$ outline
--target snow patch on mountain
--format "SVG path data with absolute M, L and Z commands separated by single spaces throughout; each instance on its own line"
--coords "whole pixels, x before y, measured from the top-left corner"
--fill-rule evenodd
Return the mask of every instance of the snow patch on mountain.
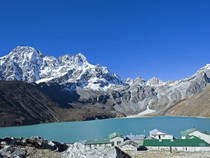
M 155 77 L 152 78 L 146 82 L 146 85 L 154 87 L 157 87 L 165 84 L 165 82 L 161 81 L 159 78 Z
M 43 82 L 65 84 L 69 83 L 73 83 L 83 88 L 89 88 L 97 90 L 102 90 L 113 85 L 124 84 L 120 77 L 115 74 L 110 72 L 106 67 L 98 65 L 93 65 L 88 62 L 85 56 L 81 53 L 71 56 L 68 54 L 62 56 L 58 58 L 51 56 L 47 56 L 43 55 L 40 51 L 34 48 L 26 46 L 19 46 L 14 49 L 7 55 L 0 58 L 0 78 L 3 80 L 20 80 L 30 82 L 42 83 Z
M 31 47 L 23 46 L 18 46 L 7 55 L 0 58 L 0 80 L 19 80 L 29 82 L 35 82 L 39 84 L 44 82 L 48 85 L 54 83 L 65 86 L 62 87 L 64 91 L 74 91 L 80 96 L 79 101 L 86 103 L 109 105 L 112 105 L 116 111 L 120 112 L 120 114 L 131 115 L 140 113 L 146 110 L 143 114 L 154 111 L 157 112 L 169 108 L 169 107 L 202 91 L 210 82 L 210 64 L 208 64 L 199 70 L 193 75 L 187 78 L 181 80 L 164 82 L 155 77 L 147 81 L 140 77 L 134 79 L 128 78 L 125 82 L 121 80 L 119 76 L 109 71 L 108 68 L 103 66 L 90 64 L 85 56 L 81 53 L 74 55 L 67 54 L 56 58 L 52 56 L 45 56 L 38 50 Z
M 127 116 L 127 118 L 136 118 L 141 117 L 146 115 L 151 114 L 155 112 L 156 112 L 156 111 L 149 108 L 149 106 L 147 106 L 146 110 L 141 112 L 136 115 Z
M 146 82 L 143 78 L 139 77 L 138 77 L 134 79 L 128 78 L 125 82 L 125 83 L 131 86 L 131 85 L 136 84 L 144 86 L 146 86 Z

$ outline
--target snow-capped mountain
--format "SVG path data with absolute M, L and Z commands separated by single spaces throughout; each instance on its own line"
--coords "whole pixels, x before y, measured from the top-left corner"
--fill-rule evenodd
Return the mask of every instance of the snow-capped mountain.
M 157 87 L 164 84 L 166 82 L 161 81 L 159 78 L 155 77 L 151 78 L 150 80 L 148 80 L 146 84 L 150 86 Z
M 7 55 L 1 58 L 0 59 L 0 70 L 1 78 L 5 80 L 21 80 L 31 82 L 33 82 L 40 79 L 40 67 L 42 66 L 42 62 L 43 56 L 40 51 L 33 49 L 35 48 L 27 47 L 17 47 L 11 52 Z
M 26 46 L 19 46 L 14 49 L 7 55 L 0 58 L 0 78 L 3 80 L 19 80 L 23 81 L 40 83 L 44 82 L 51 83 L 57 83 L 62 84 L 73 83 L 80 87 L 85 88 L 89 88 L 97 90 L 101 89 L 105 89 L 113 85 L 118 85 L 123 84 L 119 76 L 114 73 L 112 73 L 105 67 L 97 65 L 93 65 L 89 63 L 84 55 L 80 53 L 76 55 L 71 56 L 67 54 L 58 58 L 43 55 L 40 51 L 34 48 Z
M 98 65 L 93 65 L 89 63 L 84 55 L 80 53 L 76 55 L 71 56 L 67 54 L 58 58 L 43 55 L 40 51 L 30 47 L 22 46 L 18 46 L 7 55 L 0 58 L 0 80 L 17 80 L 29 82 L 35 82 L 40 85 L 46 85 L 47 82 L 46 92 L 53 91 L 54 84 L 60 85 L 56 89 L 56 91 L 60 91 L 61 96 L 66 96 L 62 93 L 68 93 L 68 97 L 64 97 L 65 105 L 71 103 L 75 105 L 82 104 L 100 105 L 103 107 L 110 107 L 109 110 L 116 112 L 119 116 L 126 115 L 131 115 L 143 112 L 144 114 L 150 112 L 161 114 L 171 107 L 182 101 L 187 99 L 204 90 L 210 84 L 210 65 L 208 64 L 204 67 L 200 69 L 193 75 L 185 79 L 174 81 L 164 82 L 159 79 L 154 77 L 147 81 L 140 77 L 133 79 L 129 78 L 124 83 L 115 73 L 111 73 L 108 69 L 109 68 Z M 52 93 L 51 96 L 55 96 Z
M 129 79 L 125 82 L 129 85 L 117 90 L 117 97 L 114 99 L 118 101 L 115 105 L 115 109 L 120 112 L 128 114 L 128 113 L 133 114 L 141 112 L 145 110 L 150 109 L 155 110 L 157 114 L 164 113 L 167 109 L 183 100 L 185 100 L 203 91 L 210 83 L 210 66 L 209 64 L 204 67 L 200 69 L 193 75 L 191 77 L 176 81 L 164 82 L 157 78 L 153 78 L 147 81 L 143 80 L 142 78 L 138 78 L 133 80 Z

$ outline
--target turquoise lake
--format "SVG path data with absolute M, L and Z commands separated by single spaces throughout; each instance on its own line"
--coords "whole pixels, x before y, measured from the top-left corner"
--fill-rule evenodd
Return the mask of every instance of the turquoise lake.
M 129 133 L 136 134 L 143 134 L 147 136 L 150 130 L 157 128 L 157 129 L 173 135 L 178 138 L 180 138 L 180 131 L 183 130 L 194 127 L 199 130 L 202 131 L 210 132 L 210 118 L 205 118 L 183 117 L 145 117 L 141 118 L 121 118 L 101 120 L 88 121 L 78 122 L 69 122 L 53 123 L 25 126 L 0 128 L 0 137 L 10 136 L 17 137 L 22 137 L 41 136 L 50 140 L 54 140 L 63 142 L 70 143 L 81 140 L 98 139 L 103 139 L 107 138 L 110 133 L 114 132 L 118 132 L 124 135 L 131 134 Z

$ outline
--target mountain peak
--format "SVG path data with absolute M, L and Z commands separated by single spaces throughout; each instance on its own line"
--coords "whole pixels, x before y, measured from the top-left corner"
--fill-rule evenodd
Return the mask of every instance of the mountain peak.
M 9 53 L 9 54 L 1 58 L 0 59 L 0 79 L 5 80 L 20 80 L 30 82 L 34 82 L 39 83 L 43 82 L 52 83 L 64 84 L 68 83 L 72 83 L 77 85 L 83 87 L 90 85 L 96 89 L 102 87 L 106 88 L 114 84 L 122 84 L 121 80 L 116 74 L 112 73 L 105 67 L 98 65 L 93 65 L 88 62 L 86 57 L 81 53 L 72 56 L 68 54 L 62 56 L 58 58 L 58 59 L 52 56 L 45 56 L 38 50 L 32 47 L 26 46 L 18 46 Z
M 145 85 L 145 81 L 146 82 L 142 77 L 138 77 L 134 79 L 128 78 L 127 79 L 125 82 L 129 85 L 136 84 Z
M 199 69 L 202 71 L 202 70 L 205 71 L 210 70 L 210 64 L 206 64 L 203 68 Z
M 210 68 L 210 64 L 206 64 L 206 65 L 198 70 L 193 76 L 197 76 L 204 73 L 208 73 L 210 76 L 210 71 L 209 73 Z
M 33 53 L 31 52 L 36 53 L 38 53 L 36 54 L 42 55 L 42 54 L 39 50 L 29 46 L 18 46 L 14 48 L 10 53 L 11 54 L 17 52 L 21 53 L 20 52 L 28 54 L 26 53 Z
M 8 55 L 8 58 L 11 60 L 15 60 L 13 61 L 17 62 L 21 60 L 31 60 L 36 62 L 38 58 L 42 58 L 43 57 L 42 53 L 38 50 L 32 47 L 28 46 L 18 46 L 12 50 Z
M 86 56 L 80 52 L 81 53 L 76 54 L 75 56 L 79 57 L 85 60 L 87 60 Z
M 74 62 L 75 63 L 79 66 L 83 66 L 83 65 L 88 63 L 87 58 L 81 53 L 76 54 L 78 55 L 73 56 Z
M 154 77 L 152 78 L 147 81 L 147 85 L 153 86 L 157 86 L 163 83 L 163 81 L 162 81 L 158 78 L 156 77 Z
M 18 46 L 12 50 L 9 54 L 1 58 L 0 59 L 0 65 L 1 69 L 0 70 L 1 78 L 5 80 L 23 80 L 29 82 L 33 82 L 36 80 L 40 79 L 39 72 L 40 74 L 40 70 L 39 68 L 41 67 L 43 58 L 44 57 L 40 51 L 34 48 L 27 46 Z

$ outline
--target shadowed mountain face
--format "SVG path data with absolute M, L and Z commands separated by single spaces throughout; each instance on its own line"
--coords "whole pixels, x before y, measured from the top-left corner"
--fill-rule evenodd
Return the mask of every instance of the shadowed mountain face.
M 147 111 L 154 112 L 149 115 L 164 115 L 162 114 L 181 115 L 210 116 L 203 112 L 196 113 L 191 111 L 186 113 L 185 105 L 179 102 L 193 98 L 199 94 L 206 93 L 205 89 L 210 83 L 210 65 L 208 64 L 204 67 L 200 69 L 193 75 L 182 80 L 164 82 L 155 77 L 147 81 L 141 78 L 121 80 L 119 76 L 109 71 L 107 67 L 97 65 L 93 65 L 88 62 L 85 56 L 80 53 L 72 56 L 65 55 L 58 58 L 43 55 L 40 51 L 31 47 L 23 46 L 18 46 L 7 55 L 0 58 L 0 80 L 2 80 L 0 84 L 0 116 L 3 118 L 0 124 L 4 126 L 58 121 L 81 120 L 86 120 L 100 118 L 108 118 L 134 115 L 143 112 L 148 115 Z M 169 111 L 174 108 L 178 104 L 180 108 L 173 109 L 180 112 Z
M 0 81 L 0 118 L 1 116 L 0 126 L 22 125 L 23 124 L 31 124 L 43 122 L 48 122 L 57 121 L 59 120 L 56 109 L 58 105 L 54 102 L 53 102 L 45 95 L 35 88 L 35 85 L 29 84 L 24 82 L 14 81 Z
M 98 118 L 101 119 L 106 118 L 115 117 L 115 114 L 111 113 L 110 110 L 101 107 L 87 106 L 83 107 L 81 104 L 75 107 L 65 102 L 68 96 L 68 101 L 75 99 L 73 95 L 57 90 L 56 89 L 56 85 L 54 88 L 53 86 L 49 89 L 41 88 L 40 85 L 27 83 L 20 81 L 0 81 L 0 126 L 10 126 L 25 125 L 41 123 L 62 121 L 81 120 L 89 120 Z M 58 95 L 54 98 L 54 94 Z M 44 91 L 43 92 L 40 90 L 41 89 Z M 53 99 L 49 98 L 53 97 Z

